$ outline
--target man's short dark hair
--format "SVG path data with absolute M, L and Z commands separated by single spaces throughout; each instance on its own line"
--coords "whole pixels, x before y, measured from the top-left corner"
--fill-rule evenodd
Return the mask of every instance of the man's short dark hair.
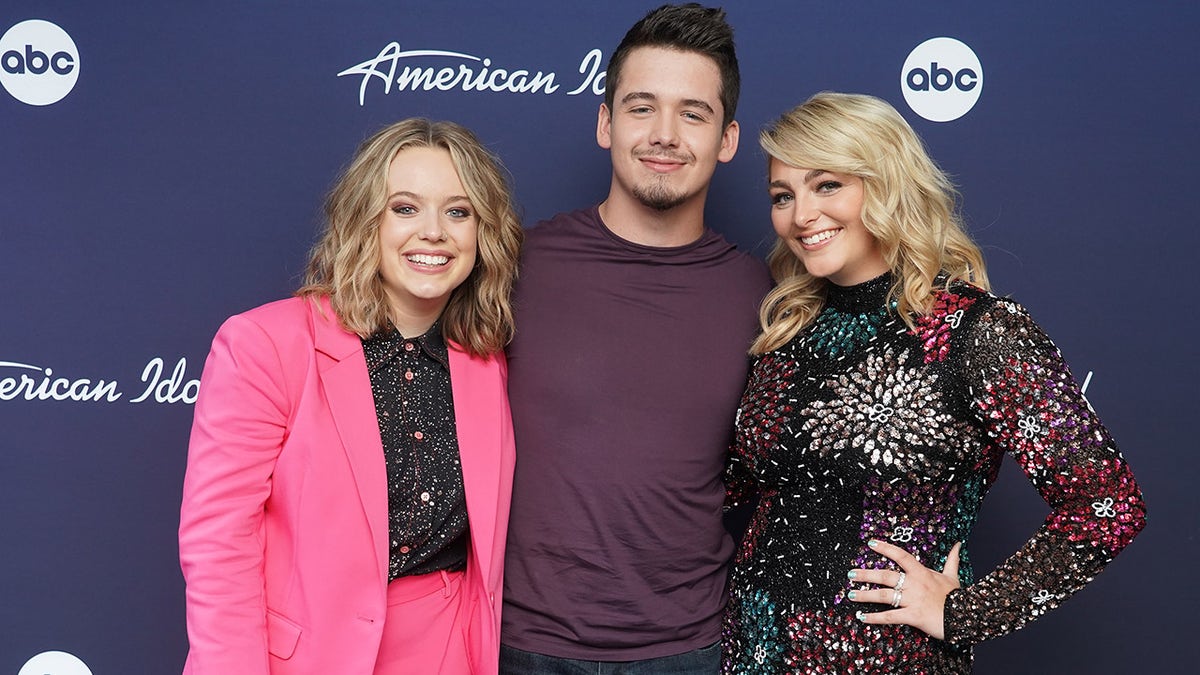
M 723 110 L 723 128 L 733 121 L 740 92 L 740 75 L 733 38 L 733 28 L 726 22 L 724 9 L 703 7 L 696 2 L 680 5 L 664 5 L 649 12 L 628 31 L 612 56 L 607 67 L 605 101 L 611 113 L 623 63 L 632 50 L 643 47 L 657 47 L 701 54 L 712 59 L 718 67 L 721 79 L 719 95 Z

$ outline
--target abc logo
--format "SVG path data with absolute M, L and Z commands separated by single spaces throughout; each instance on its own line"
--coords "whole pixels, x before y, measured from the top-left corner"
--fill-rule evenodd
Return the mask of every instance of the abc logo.
M 62 651 L 48 651 L 36 655 L 24 664 L 22 668 L 18 671 L 18 675 L 93 675 L 92 672 L 84 662 L 73 655 Z
M 26 20 L 15 25 L 0 37 L 0 83 L 12 96 L 26 104 L 40 106 L 56 103 L 67 95 L 76 84 L 79 72 L 79 52 L 72 38 L 59 26 L 44 20 Z
M 901 70 L 901 87 L 906 103 L 920 116 L 931 121 L 942 122 L 955 120 L 966 114 L 977 102 L 983 87 L 983 70 L 977 55 L 965 44 L 953 38 L 937 37 L 926 41 L 914 48 L 907 58 Z

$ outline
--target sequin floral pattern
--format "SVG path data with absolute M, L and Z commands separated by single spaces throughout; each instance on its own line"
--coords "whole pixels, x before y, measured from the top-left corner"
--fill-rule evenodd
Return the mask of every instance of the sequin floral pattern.
M 1020 306 L 960 282 L 937 292 L 933 309 L 909 330 L 885 305 L 889 275 L 855 287 L 832 289 L 824 312 L 789 344 L 757 359 L 743 400 L 729 470 L 743 491 L 755 487 L 764 494 L 731 572 L 731 600 L 724 633 L 723 673 L 968 673 L 971 667 L 971 644 L 1015 630 L 1058 605 L 1094 577 L 1144 526 L 1142 495 L 1126 463 L 1076 385 L 1057 349 Z M 947 640 L 936 640 L 906 626 L 872 626 L 856 621 L 853 613 L 886 608 L 852 601 L 845 593 L 858 587 L 844 575 L 851 568 L 886 568 L 894 565 L 865 546 L 876 537 L 906 548 L 927 566 L 940 570 L 953 543 L 967 540 L 1005 453 L 1013 457 L 1052 509 L 1043 526 L 1013 556 L 977 581 L 964 544 L 959 577 L 963 586 L 948 597 L 945 618 Z
M 960 326 L 966 311 L 976 301 L 972 298 L 949 292 L 939 293 L 930 314 L 917 318 L 914 333 L 921 343 L 925 363 L 944 360 L 948 354 L 951 332 Z

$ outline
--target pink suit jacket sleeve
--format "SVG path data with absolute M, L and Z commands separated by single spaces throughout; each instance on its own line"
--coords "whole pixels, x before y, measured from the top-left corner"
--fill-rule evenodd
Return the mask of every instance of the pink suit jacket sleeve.
M 283 366 L 262 326 L 237 316 L 226 322 L 216 336 L 203 373 L 200 392 L 195 409 L 181 511 L 180 540 L 181 565 L 187 584 L 187 608 L 191 672 L 269 673 L 264 578 L 264 506 L 271 491 L 272 474 L 286 434 L 289 409 Z

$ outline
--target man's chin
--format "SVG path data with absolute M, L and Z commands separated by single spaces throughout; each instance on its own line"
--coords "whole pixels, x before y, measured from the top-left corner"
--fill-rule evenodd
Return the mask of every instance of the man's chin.
M 659 188 L 651 189 L 634 189 L 634 196 L 642 205 L 648 208 L 662 212 L 671 210 L 681 205 L 685 200 L 685 196 L 679 193 L 670 192 Z

